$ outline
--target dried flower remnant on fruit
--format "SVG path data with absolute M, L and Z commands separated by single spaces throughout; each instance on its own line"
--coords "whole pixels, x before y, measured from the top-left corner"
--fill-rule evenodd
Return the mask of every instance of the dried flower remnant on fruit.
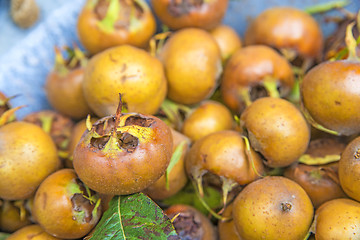
M 171 15 L 175 17 L 178 17 L 189 14 L 194 8 L 199 8 L 203 5 L 204 1 L 205 0 L 171 0 L 168 6 L 168 10 Z
M 171 218 L 175 217 L 173 224 L 175 228 L 181 239 L 201 240 L 203 236 L 204 235 L 203 230 L 201 227 L 201 220 L 198 215 L 194 214 L 193 212 L 188 210 L 180 213 L 177 216 L 177 213 L 169 214 L 169 218 Z
M 358 149 L 354 154 L 355 159 L 359 159 L 360 157 L 360 149 Z
M 291 211 L 292 205 L 292 204 L 288 202 L 283 202 L 285 203 L 281 203 L 281 209 L 285 212 Z

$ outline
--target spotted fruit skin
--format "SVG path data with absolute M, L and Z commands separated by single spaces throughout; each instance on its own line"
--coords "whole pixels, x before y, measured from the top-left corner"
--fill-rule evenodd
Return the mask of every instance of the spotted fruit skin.
M 195 104 L 200 102 L 205 99 L 209 98 L 216 88 L 218 84 L 218 79 L 222 71 L 222 67 L 220 50 L 216 42 L 210 34 L 204 30 L 193 28 L 187 28 L 178 31 L 169 38 L 161 51 L 160 58 L 164 65 L 168 84 L 168 98 L 176 102 L 183 104 Z
M 100 193 L 105 194 L 121 195 L 130 194 L 141 191 L 159 179 L 165 172 L 171 158 L 173 142 L 170 128 L 161 120 L 153 116 L 135 113 L 125 114 L 121 117 L 120 125 L 117 128 L 117 136 L 111 140 L 116 142 L 112 147 L 110 141 L 105 143 L 110 143 L 100 148 L 93 145 L 95 130 L 96 126 L 110 119 L 114 119 L 114 116 L 106 117 L 95 123 L 91 131 L 84 134 L 74 151 L 74 158 L 73 162 L 74 168 L 80 179 L 88 186 L 92 189 Z M 134 138 L 139 140 L 131 146 L 131 149 L 127 149 L 120 146 L 120 142 L 125 141 L 118 136 L 133 136 L 139 134 Z M 146 127 L 138 125 L 127 125 L 126 120 L 133 117 L 152 121 L 150 126 Z
M 118 26 L 115 25 L 113 31 L 105 31 L 99 27 L 99 23 L 104 16 L 100 16 L 99 11 L 97 11 L 96 6 L 100 2 L 106 2 L 101 0 L 88 0 L 79 15 L 77 25 L 77 29 L 79 36 L 81 42 L 88 51 L 92 54 L 98 53 L 108 48 L 124 44 L 129 44 L 138 47 L 145 48 L 148 44 L 149 40 L 156 30 L 156 22 L 150 8 L 144 0 L 130 1 L 142 10 L 138 17 L 132 14 L 126 15 L 130 12 L 136 12 L 137 8 L 134 6 L 127 6 L 126 1 L 119 1 L 121 6 L 128 13 L 119 14 L 119 22 Z M 127 23 L 122 27 L 123 22 Z M 132 10 L 128 7 L 134 8 Z
M 70 239 L 81 238 L 91 231 L 91 230 L 98 222 L 101 216 L 101 206 L 96 206 L 94 201 L 91 205 L 89 200 L 83 197 L 79 185 L 76 173 L 73 169 L 62 169 L 47 177 L 41 184 L 36 192 L 34 200 L 33 211 L 34 218 L 47 233 L 59 238 Z
M 347 60 L 338 60 L 340 61 L 324 62 L 311 69 L 305 76 L 300 86 L 302 101 L 303 105 L 315 121 L 324 127 L 337 132 L 341 135 L 348 135 L 355 134 L 360 132 L 360 114 L 359 110 L 360 100 L 360 63 Z
M 281 239 L 297 240 L 304 239 L 312 222 L 314 211 L 311 201 L 305 191 L 296 183 L 283 177 L 275 176 L 277 177 L 268 177 L 252 182 L 243 189 L 236 198 L 233 204 L 233 216 L 235 226 L 241 239 L 247 240 L 260 239 L 272 239 L 276 240 Z
M 165 76 L 163 65 L 160 61 L 143 50 L 129 45 L 122 45 L 104 51 L 98 54 L 91 59 L 86 66 L 83 85 L 84 96 L 90 107 L 98 117 L 104 117 L 115 113 L 118 105 L 118 94 L 122 93 L 124 102 L 127 106 L 129 112 L 137 112 L 147 114 L 155 114 L 159 108 L 165 97 L 167 92 L 167 82 Z
M 191 1 L 185 0 L 180 1 L 166 0 L 151 0 L 152 7 L 155 13 L 164 24 L 175 30 L 184 28 L 193 27 L 205 29 L 209 30 L 212 29 L 222 22 L 221 21 L 225 15 L 228 4 L 228 0 L 200 1 L 196 1 L 200 3 L 191 3 Z
M 310 140 L 310 129 L 305 119 L 300 111 L 291 103 L 283 99 L 270 97 L 265 97 L 256 100 L 248 107 L 243 112 L 240 119 L 240 124 L 247 132 L 252 147 L 263 155 L 266 160 L 265 164 L 271 167 L 281 167 L 288 166 L 297 161 L 300 156 L 306 151 Z
M 273 7 L 273 8 L 266 10 L 256 17 L 256 18 L 249 26 L 245 34 L 245 45 L 262 44 L 271 46 L 278 49 L 288 49 L 295 50 L 301 57 L 317 58 L 323 49 L 323 36 L 319 25 L 313 17 L 302 10 L 290 7 Z
M 19 121 L 7 124 L 0 128 L 0 198 L 11 200 L 25 199 L 30 198 L 42 181 L 50 174 L 58 169 L 60 165 L 60 161 L 57 155 L 57 150 L 55 144 L 49 135 L 39 127 L 34 124 Z

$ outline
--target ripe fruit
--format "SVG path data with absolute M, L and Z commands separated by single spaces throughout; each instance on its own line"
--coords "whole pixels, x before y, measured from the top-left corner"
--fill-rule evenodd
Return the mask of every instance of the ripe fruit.
M 121 195 L 130 194 L 141 191 L 159 179 L 165 172 L 170 160 L 172 153 L 172 136 L 169 127 L 159 119 L 153 116 L 136 113 L 121 114 L 121 103 L 115 116 L 109 116 L 99 120 L 83 135 L 74 152 L 73 161 L 74 168 L 80 179 L 90 188 L 100 193 L 107 194 Z
M 274 96 L 274 94 L 278 94 L 282 97 L 287 96 L 294 84 L 294 78 L 291 66 L 287 60 L 271 48 L 263 45 L 256 45 L 254 46 L 248 46 L 240 49 L 234 53 L 225 66 L 224 73 L 222 77 L 221 90 L 222 97 L 226 105 L 231 109 L 237 113 L 241 113 L 250 102 L 262 97 L 269 96 Z M 278 93 L 278 89 L 281 91 Z
M 183 123 L 182 129 L 182 133 L 189 137 L 193 142 L 205 136 L 214 132 L 225 130 L 231 130 L 234 126 L 234 122 L 233 117 L 229 109 L 222 104 L 218 102 L 210 100 L 202 101 L 199 106 L 192 111 L 186 118 Z
M 19 229 L 23 227 L 31 224 L 31 206 L 32 198 L 31 198 L 24 201 L 23 200 L 15 201 L 11 201 L 3 200 L 5 201 L 0 201 L 0 230 L 6 232 L 14 232 Z
M 26 199 L 32 195 L 40 184 L 48 175 L 57 170 L 60 164 L 56 147 L 50 136 L 43 130 L 39 127 L 33 124 L 24 122 L 13 122 L 0 127 L 0 198 L 11 200 Z
M 318 208 L 315 214 L 315 240 L 342 239 L 358 239 L 360 234 L 360 228 L 359 230 L 360 220 L 360 204 L 354 200 L 346 199 L 335 199 L 325 203 Z
M 264 239 L 282 239 L 295 240 L 304 239 L 312 222 L 314 210 L 311 201 L 305 191 L 296 183 L 286 178 L 277 176 L 275 177 L 266 177 L 253 182 L 246 186 L 239 194 L 236 198 L 233 204 L 233 215 L 235 226 L 241 239 L 247 240 Z
M 220 50 L 216 42 L 210 34 L 204 30 L 193 28 L 187 28 L 178 31 L 172 35 L 166 42 L 160 54 L 160 58 L 164 65 L 167 79 L 168 81 L 168 98 L 176 102 L 183 104 L 195 104 L 209 97 L 214 91 L 218 84 L 217 82 L 222 70 Z
M 151 0 L 152 7 L 155 13 L 159 18 L 162 23 L 168 26 L 172 29 L 176 30 L 181 28 L 194 27 L 206 29 L 211 29 L 220 23 L 224 16 L 225 15 L 228 3 L 228 0 L 215 0 L 211 1 L 197 0 L 182 0 L 178 1 L 170 0 Z
M 222 240 L 241 240 L 241 239 L 236 229 L 233 218 L 232 219 L 233 208 L 233 204 L 227 206 L 223 214 L 222 215 L 223 218 L 229 218 L 231 219 L 219 220 L 218 225 L 219 239 Z
M 245 109 L 241 116 L 240 121 L 241 126 L 246 130 L 252 147 L 259 152 L 265 157 L 265 164 L 271 167 L 282 167 L 287 166 L 296 161 L 306 150 L 308 146 L 310 138 L 310 130 L 304 118 L 299 110 L 292 104 L 284 99 L 266 97 L 258 99 Z
M 256 17 L 253 22 L 251 22 L 245 34 L 245 45 L 258 44 L 264 44 L 278 49 L 279 50 L 287 50 L 294 51 L 295 54 L 303 58 L 315 58 L 320 56 L 323 46 L 323 36 L 319 25 L 313 17 L 301 10 L 290 7 L 273 7 L 266 10 Z
M 78 17 L 77 28 L 80 40 L 83 45 L 92 55 L 111 47 L 125 44 L 129 44 L 137 47 L 146 48 L 151 37 L 155 33 L 156 27 L 155 19 L 148 4 L 143 0 L 113 0 L 109 1 L 103 0 L 88 0 Z
M 22 228 L 17 231 L 8 237 L 7 240 L 22 240 L 26 239 L 33 240 L 62 240 L 59 238 L 54 237 L 49 234 L 37 224 L 33 224 Z
M 50 234 L 56 237 L 68 239 L 81 238 L 91 231 L 101 217 L 101 210 L 99 198 L 95 193 L 85 187 L 82 182 L 78 179 L 74 169 L 62 169 L 48 176 L 41 184 L 36 192 L 33 208 L 33 214 L 36 221 Z
M 167 92 L 167 83 L 165 77 L 163 66 L 160 61 L 153 57 L 143 50 L 127 45 L 123 45 L 109 49 L 98 54 L 91 59 L 86 67 L 83 85 L 84 96 L 90 107 L 99 118 L 115 113 L 118 105 L 118 93 L 123 93 L 123 100 L 127 107 L 129 112 L 137 112 L 147 114 L 152 114 L 156 113 L 165 97 Z

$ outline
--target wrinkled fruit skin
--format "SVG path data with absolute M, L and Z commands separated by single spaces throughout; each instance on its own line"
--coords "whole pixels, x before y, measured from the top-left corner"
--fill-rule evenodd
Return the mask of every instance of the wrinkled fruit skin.
M 252 182 L 243 189 L 236 198 L 233 204 L 233 215 L 235 226 L 241 238 L 245 240 L 263 239 L 274 240 L 282 239 L 293 240 L 300 240 L 304 239 L 312 222 L 314 210 L 311 201 L 305 191 L 296 183 L 283 177 L 268 177 Z
M 302 57 L 316 58 L 321 54 L 323 47 L 323 39 L 322 32 L 319 25 L 312 16 L 299 9 L 288 7 L 273 7 L 273 8 L 266 10 L 256 17 L 256 18 L 249 26 L 245 34 L 245 45 L 262 44 L 271 46 L 278 49 L 289 49 L 294 50 Z
M 339 163 L 339 175 L 340 183 L 345 193 L 352 198 L 360 202 L 360 189 L 359 185 L 360 171 L 360 137 L 357 137 L 347 145 L 341 156 Z
M 315 121 L 324 127 L 337 132 L 342 135 L 350 135 L 360 132 L 360 113 L 359 109 L 360 101 L 360 63 L 347 60 L 339 60 L 341 61 L 324 62 L 311 69 L 305 76 L 300 87 L 303 105 Z
M 84 96 L 90 107 L 98 117 L 104 117 L 115 113 L 118 105 L 118 93 L 123 93 L 123 100 L 127 107 L 129 112 L 137 112 L 147 114 L 155 114 L 159 108 L 165 97 L 167 92 L 167 84 L 162 63 L 154 57 L 150 56 L 146 51 L 127 45 L 122 45 L 104 51 L 98 54 L 91 59 L 86 66 L 83 85 Z
M 291 103 L 283 99 L 277 98 L 266 97 L 258 99 L 245 109 L 241 116 L 240 121 L 241 126 L 247 130 L 248 136 L 252 147 L 259 152 L 265 157 L 267 165 L 271 167 L 282 167 L 287 166 L 297 161 L 300 156 L 305 152 L 308 146 L 310 138 L 310 130 L 305 119 L 299 110 Z
M 117 133 L 115 137 L 106 137 L 98 139 L 94 138 L 95 132 L 99 133 L 99 129 L 103 129 L 104 122 L 108 122 L 108 126 L 115 121 L 115 117 L 111 116 L 101 119 L 93 125 L 92 131 L 85 133 L 74 151 L 74 158 L 73 162 L 74 168 L 80 179 L 90 188 L 100 193 L 107 194 L 121 195 L 130 194 L 141 191 L 159 179 L 165 172 L 171 158 L 173 143 L 170 128 L 163 121 L 153 116 L 133 113 L 131 114 L 122 114 L 120 124 L 117 128 Z M 111 131 L 106 129 L 105 134 Z
M 92 203 L 82 195 L 87 194 L 85 189 L 78 179 L 74 169 L 62 169 L 50 175 L 41 183 L 35 195 L 33 209 L 33 214 L 35 219 L 47 232 L 56 237 L 67 239 L 81 238 L 91 231 L 91 230 L 98 222 L 101 216 L 101 206 L 95 206 L 95 202 Z
M 241 113 L 246 106 L 243 98 L 240 93 L 244 90 L 249 91 L 252 102 L 258 98 L 257 94 L 253 97 L 251 93 L 251 90 L 256 87 L 263 87 L 263 82 L 266 77 L 270 77 L 276 80 L 277 84 L 280 88 L 280 95 L 283 97 L 289 93 L 294 84 L 294 78 L 291 66 L 287 60 L 270 47 L 263 45 L 254 45 L 245 47 L 236 51 L 228 61 L 224 69 L 224 73 L 222 77 L 221 90 L 222 98 L 227 106 L 237 113 Z
M 156 15 L 158 16 L 162 23 L 175 30 L 183 28 L 193 27 L 205 29 L 209 30 L 215 27 L 220 24 L 226 12 L 228 4 L 228 0 L 200 1 L 200 3 L 192 3 L 188 0 L 177 1 L 169 0 L 151 0 L 152 7 Z
M 57 170 L 60 165 L 60 161 L 57 154 L 56 146 L 50 136 L 43 130 L 34 124 L 23 122 L 14 122 L 5 125 L 0 128 L 0 166 L 2 166 L 0 169 L 0 198 L 11 200 L 27 199 L 34 193 L 36 189 L 45 178 L 53 172 Z
M 359 230 L 360 220 L 359 216 L 360 214 L 360 203 L 353 200 L 340 198 L 329 201 L 321 205 L 317 210 L 315 214 L 316 221 L 315 230 L 315 239 L 318 240 L 341 239 L 358 239 L 360 235 L 360 228 Z
M 124 44 L 129 44 L 138 47 L 144 48 L 147 46 L 150 39 L 154 34 L 156 30 L 156 22 L 150 8 L 144 0 L 131 1 L 135 6 L 126 5 L 127 1 L 118 1 L 126 13 L 123 12 L 123 16 L 119 14 L 119 24 L 115 23 L 114 29 L 111 31 L 105 31 L 99 27 L 99 22 L 107 15 L 103 11 L 106 4 L 104 0 L 97 0 L 95 1 L 89 0 L 82 10 L 78 17 L 77 28 L 80 40 L 86 49 L 92 54 L 98 53 L 108 48 Z M 98 7 L 98 9 L 96 5 L 102 5 Z
M 210 34 L 204 30 L 193 28 L 187 28 L 178 31 L 172 35 L 166 42 L 160 54 L 160 58 L 164 65 L 168 84 L 168 98 L 178 103 L 185 104 L 195 104 L 211 96 L 218 84 L 218 79 L 222 71 L 222 67 L 220 50 L 216 42 Z

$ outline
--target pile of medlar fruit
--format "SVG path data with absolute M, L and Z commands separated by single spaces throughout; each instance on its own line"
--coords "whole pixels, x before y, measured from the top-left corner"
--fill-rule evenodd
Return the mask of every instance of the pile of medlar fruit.
M 88 0 L 78 16 L 77 29 L 82 46 L 67 47 L 55 46 L 55 65 L 44 81 L 44 90 L 53 109 L 33 113 L 19 120 L 15 113 L 25 106 L 11 107 L 11 97 L 0 92 L 0 231 L 10 233 L 9 239 L 85 239 L 98 223 L 113 197 L 143 192 L 157 203 L 171 221 L 180 239 L 208 240 L 305 239 L 359 239 L 360 233 L 360 57 L 357 47 L 359 43 L 360 17 L 348 12 L 345 17 L 348 24 L 329 37 L 341 42 L 330 47 L 315 19 L 303 10 L 290 7 L 273 7 L 259 14 L 247 27 L 243 41 L 232 27 L 221 24 L 229 4 L 228 0 L 153 0 L 149 3 L 144 0 Z M 206 198 L 210 188 L 215 192 L 217 205 L 212 208 Z M 201 202 L 201 206 L 185 201 L 184 194 L 191 195 Z M 156 32 L 156 17 L 164 24 L 163 29 Z

